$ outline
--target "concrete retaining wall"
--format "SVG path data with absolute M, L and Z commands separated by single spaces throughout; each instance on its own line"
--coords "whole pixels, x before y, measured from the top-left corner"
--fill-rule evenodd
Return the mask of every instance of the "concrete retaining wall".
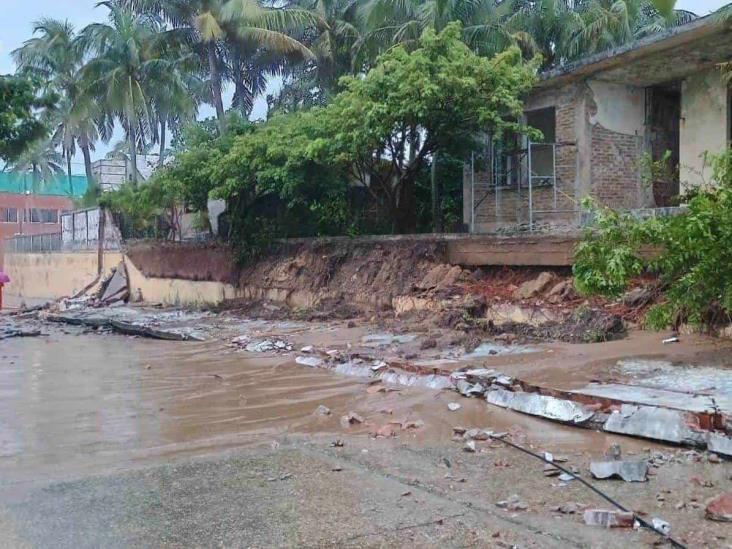
M 130 257 L 126 255 L 125 264 L 133 297 L 141 294 L 144 301 L 152 303 L 161 303 L 165 305 L 184 306 L 199 306 L 209 304 L 218 304 L 225 300 L 243 297 L 243 291 L 229 283 L 207 280 L 189 280 L 181 278 L 162 278 L 147 276 L 139 269 Z
M 436 236 L 317 240 L 293 243 L 241 271 L 236 267 L 230 248 L 221 245 L 150 243 L 130 244 L 125 253 L 105 252 L 103 259 L 104 273 L 124 260 L 128 275 L 132 299 L 142 296 L 145 302 L 184 306 L 215 304 L 231 299 L 250 301 L 265 299 L 285 303 L 293 307 L 308 308 L 319 300 L 347 293 L 350 300 L 360 305 L 370 304 L 376 309 L 391 302 L 389 291 L 398 295 L 408 292 L 411 283 L 407 271 L 392 272 L 387 268 L 397 263 L 418 263 L 428 270 L 438 264 L 449 263 L 469 267 L 478 266 L 565 267 L 571 265 L 573 248 L 577 240 L 571 236 L 472 237 L 443 235 Z M 6 254 L 5 269 L 11 279 L 5 294 L 17 300 L 50 300 L 73 295 L 95 281 L 98 271 L 98 252 L 76 251 L 32 254 Z M 423 273 L 417 269 L 410 275 L 418 281 Z M 375 291 L 388 283 L 391 290 Z
M 98 272 L 98 255 L 96 251 L 82 252 L 30 253 L 7 254 L 4 259 L 4 269 L 12 281 L 5 289 L 7 295 L 18 299 L 47 300 L 70 296 L 80 291 L 96 279 Z M 109 252 L 104 255 L 103 268 L 107 269 L 119 264 L 123 256 L 116 252 Z

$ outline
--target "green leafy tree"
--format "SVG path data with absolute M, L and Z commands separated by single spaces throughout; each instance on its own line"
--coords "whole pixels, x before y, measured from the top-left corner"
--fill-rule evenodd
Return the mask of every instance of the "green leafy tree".
M 327 118 L 338 160 L 350 165 L 352 178 L 367 188 L 376 201 L 383 201 L 395 232 L 412 232 L 416 226 L 415 180 L 430 157 L 438 150 L 448 150 L 457 144 L 469 144 L 476 132 L 485 131 L 495 135 L 505 130 L 520 132 L 527 130 L 514 121 L 522 114 L 522 97 L 532 88 L 538 62 L 524 64 L 519 49 L 511 49 L 490 59 L 476 55 L 462 42 L 460 24 L 449 24 L 441 34 L 427 29 L 412 53 L 399 45 L 381 56 L 372 70 L 363 77 L 348 77 L 343 80 L 344 89 L 320 115 Z
M 38 84 L 28 77 L 20 76 L 0 76 L 0 158 L 6 162 L 11 162 L 18 158 L 31 144 L 47 135 L 48 131 L 47 119 L 49 111 L 53 109 L 57 98 L 50 94 L 42 94 Z

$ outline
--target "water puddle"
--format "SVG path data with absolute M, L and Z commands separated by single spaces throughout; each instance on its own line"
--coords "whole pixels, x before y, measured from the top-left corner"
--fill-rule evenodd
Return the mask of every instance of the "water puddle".
M 464 358 L 472 359 L 473 358 L 483 358 L 493 356 L 498 356 L 524 354 L 540 352 L 543 350 L 539 348 L 525 345 L 514 345 L 492 342 L 485 342 L 481 344 L 470 353 L 463 355 Z
M 368 347 L 382 347 L 397 344 L 403 344 L 412 342 L 417 339 L 417 335 L 413 334 L 401 334 L 401 335 L 382 333 L 384 334 L 370 334 L 362 337 L 361 342 Z

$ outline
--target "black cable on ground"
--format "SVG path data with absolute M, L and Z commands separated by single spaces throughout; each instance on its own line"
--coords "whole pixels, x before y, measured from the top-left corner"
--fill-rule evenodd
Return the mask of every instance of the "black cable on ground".
M 553 466 L 572 477 L 623 512 L 632 512 L 635 520 L 643 527 L 648 529 L 661 536 L 667 541 L 675 547 L 679 549 L 687 549 L 684 545 L 657 529 L 651 524 L 635 513 L 629 510 L 594 486 L 566 468 L 554 462 L 547 459 L 543 456 L 518 445 L 493 435 L 489 435 L 491 439 L 500 442 Z

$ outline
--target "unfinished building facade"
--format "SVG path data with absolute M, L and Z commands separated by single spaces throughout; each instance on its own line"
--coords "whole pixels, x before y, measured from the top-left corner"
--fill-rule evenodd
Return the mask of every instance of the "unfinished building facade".
M 525 104 L 525 123 L 542 131 L 543 139 L 535 143 L 522 136 L 487 137 L 467 161 L 464 170 L 464 222 L 474 234 L 512 227 L 574 227 L 582 222 L 581 199 L 591 197 L 602 205 L 618 209 L 664 208 L 677 204 L 685 189 L 709 182 L 710 170 L 704 153 L 717 153 L 729 146 L 732 123 L 731 93 L 719 65 L 732 59 L 732 33 L 729 26 L 708 16 L 652 37 L 545 72 Z

